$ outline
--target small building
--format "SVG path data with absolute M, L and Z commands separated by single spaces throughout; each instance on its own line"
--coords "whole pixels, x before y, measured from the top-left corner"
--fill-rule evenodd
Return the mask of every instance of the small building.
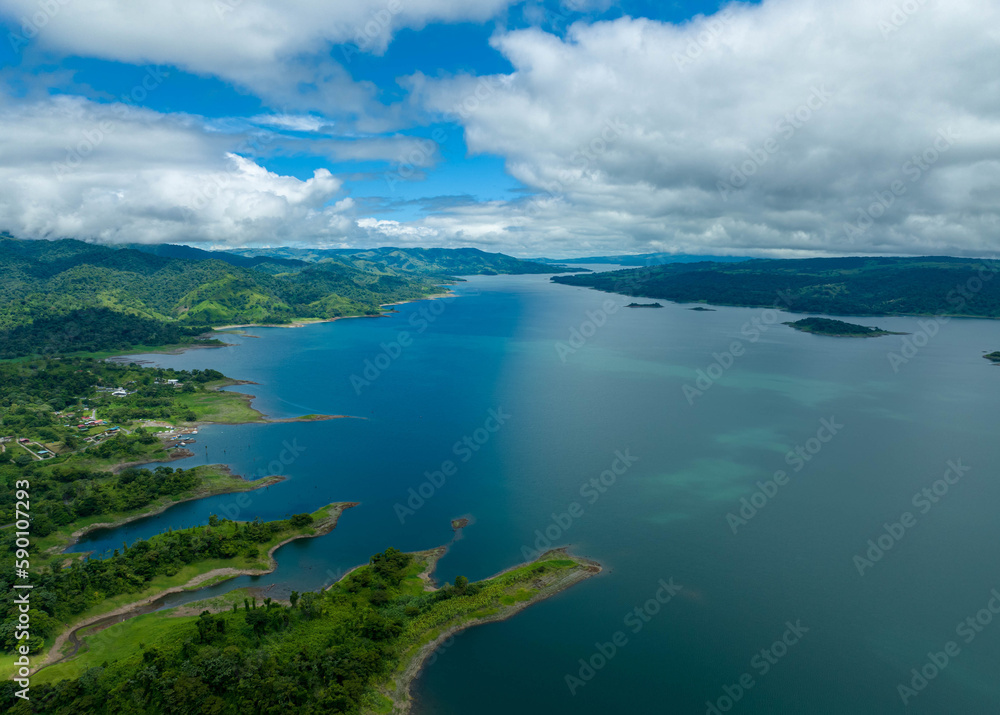
M 123 388 L 119 388 L 117 389 L 110 394 L 115 397 L 124 397 L 128 394 Z

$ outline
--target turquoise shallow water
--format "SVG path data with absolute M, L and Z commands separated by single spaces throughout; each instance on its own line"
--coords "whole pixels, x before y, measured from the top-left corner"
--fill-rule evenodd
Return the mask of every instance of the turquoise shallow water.
M 1000 346 L 1000 322 L 953 319 L 895 372 L 886 357 L 904 338 L 845 340 L 798 333 L 779 324 L 796 316 L 733 307 L 698 313 L 668 302 L 663 309 L 602 311 L 607 300 L 620 307 L 632 299 L 549 283 L 545 276 L 475 278 L 457 287 L 458 299 L 403 305 L 389 318 L 348 320 L 296 329 L 255 328 L 232 347 L 145 358 L 172 367 L 213 368 L 260 384 L 238 388 L 256 395 L 255 407 L 276 418 L 312 413 L 349 414 L 366 419 L 203 428 L 185 466 L 222 461 L 249 476 L 281 471 L 290 478 L 240 505 L 231 495 L 189 503 L 119 529 L 94 534 L 77 548 L 100 551 L 167 528 L 204 523 L 212 512 L 244 518 L 277 518 L 334 501 L 359 501 L 331 535 L 281 548 L 276 573 L 217 586 L 215 592 L 250 584 L 276 592 L 318 587 L 388 545 L 415 551 L 450 541 L 450 518 L 471 514 L 474 520 L 439 565 L 439 578 L 483 578 L 523 560 L 541 533 L 605 564 L 605 573 L 506 622 L 473 629 L 445 647 L 416 684 L 417 713 L 706 713 L 713 702 L 723 713 L 1000 713 L 1000 620 L 976 627 L 970 642 L 955 632 L 959 622 L 987 607 L 1000 581 L 1000 485 L 997 481 L 1000 372 L 980 356 Z M 961 653 L 904 705 L 897 688 L 951 640 Z M 861 576 L 854 560 L 907 511 L 916 522 Z M 944 477 L 949 459 L 967 470 L 922 514 L 912 497 Z M 915 317 L 855 321 L 916 334 L 923 328 Z M 682 391 L 701 371 L 721 376 L 690 403 Z M 726 514 L 738 515 L 743 497 L 761 506 L 735 533 Z M 580 676 L 580 658 L 601 666 L 571 691 L 566 675 Z M 367 359 L 385 368 L 357 390 L 350 376 L 363 376 Z M 682 588 L 665 606 L 655 601 L 661 579 Z M 427 476 L 450 463 L 455 472 L 431 492 Z M 627 640 L 610 658 L 594 656 L 620 631 Z M 574 328 L 590 336 L 567 351 Z M 726 355 L 735 340 L 743 347 L 730 366 Z M 424 502 L 406 500 L 423 486 Z M 575 501 L 579 519 L 563 517 Z M 604 324 L 590 331 L 588 313 Z M 760 481 L 771 495 L 754 497 Z M 802 448 L 801 464 L 786 454 Z

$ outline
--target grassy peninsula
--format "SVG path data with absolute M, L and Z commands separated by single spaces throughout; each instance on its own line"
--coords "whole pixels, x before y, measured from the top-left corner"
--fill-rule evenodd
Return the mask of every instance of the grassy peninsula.
M 286 604 L 241 593 L 172 611 L 150 613 L 111 627 L 87 639 L 90 648 L 35 675 L 31 704 L 45 712 L 128 713 L 213 713 L 224 715 L 250 712 L 343 713 L 405 713 L 409 708 L 408 686 L 439 642 L 458 630 L 511 616 L 527 606 L 600 572 L 598 564 L 557 551 L 475 584 L 460 576 L 455 582 L 437 589 L 427 576 L 443 549 L 409 555 L 389 548 L 324 592 L 294 593 Z M 0 686 L 0 705 L 14 715 L 40 711 L 13 697 L 11 683 Z

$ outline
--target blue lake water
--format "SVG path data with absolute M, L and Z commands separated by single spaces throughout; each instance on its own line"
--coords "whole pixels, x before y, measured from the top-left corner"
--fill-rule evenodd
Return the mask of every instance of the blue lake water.
M 316 413 L 353 415 L 362 419 L 203 428 L 182 467 L 222 462 L 244 475 L 286 474 L 288 481 L 251 494 L 247 503 L 228 495 L 182 504 L 160 515 L 85 539 L 77 549 L 102 551 L 163 530 L 205 523 L 210 513 L 271 520 L 336 501 L 358 501 L 329 536 L 289 544 L 277 552 L 278 570 L 266 577 L 237 579 L 209 590 L 211 594 L 250 584 L 277 592 L 317 588 L 389 545 L 416 551 L 451 541 L 450 519 L 469 514 L 474 520 L 439 565 L 438 578 L 483 578 L 522 561 L 541 534 L 605 564 L 605 573 L 507 621 L 469 630 L 443 649 L 415 685 L 416 712 L 425 715 L 536 713 L 706 713 L 712 701 L 723 713 L 1000 713 L 1000 617 L 990 613 L 991 589 L 1000 588 L 1000 487 L 995 466 L 1000 462 L 1000 371 L 980 356 L 1000 346 L 1000 322 L 953 319 L 924 341 L 918 318 L 859 318 L 854 321 L 910 333 L 922 346 L 894 370 L 886 354 L 900 351 L 903 338 L 837 339 L 799 333 L 779 323 L 801 317 L 741 307 L 698 312 L 668 302 L 663 309 L 618 309 L 602 315 L 606 302 L 622 307 L 633 299 L 549 283 L 547 276 L 473 278 L 455 288 L 458 298 L 402 305 L 388 318 L 345 320 L 298 329 L 252 328 L 231 347 L 141 358 L 176 368 L 212 368 L 258 384 L 235 388 L 256 395 L 254 406 L 274 418 Z M 905 704 L 898 688 L 951 640 L 960 652 Z M 892 547 L 860 574 L 856 560 L 887 525 L 900 536 L 881 538 Z M 661 580 L 682 587 L 668 604 L 655 602 Z M 581 658 L 599 667 L 571 691 L 566 675 L 581 677 Z M 454 474 L 434 488 L 426 476 L 445 467 Z M 738 524 L 742 497 L 761 507 Z M 621 631 L 614 655 L 595 657 Z M 979 613 L 980 622 L 956 633 L 960 622 Z M 568 348 L 574 328 L 589 336 Z M 911 528 L 894 527 L 909 511 Z M 760 481 L 771 495 L 753 497 Z M 579 518 L 563 517 L 575 501 Z M 695 383 L 700 370 L 717 378 Z M 932 498 L 913 500 L 926 487 Z

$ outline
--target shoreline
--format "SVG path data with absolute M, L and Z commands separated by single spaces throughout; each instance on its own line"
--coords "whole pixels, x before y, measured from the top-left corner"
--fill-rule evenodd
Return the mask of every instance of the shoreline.
M 341 320 L 351 319 L 388 317 L 391 312 L 369 315 L 349 315 L 330 318 L 302 318 L 286 324 L 256 323 L 237 324 L 218 326 L 211 326 L 204 336 L 212 336 L 219 332 L 236 331 L 248 328 L 302 328 L 324 323 L 331 323 Z M 119 360 L 125 357 L 136 355 L 158 354 L 169 355 L 179 355 L 189 350 L 198 349 L 218 349 L 238 345 L 234 343 L 223 343 L 219 345 L 179 344 L 159 346 L 146 349 L 128 350 L 107 355 L 101 359 L 110 360 Z M 458 297 L 450 290 L 443 293 L 436 293 L 428 296 L 379 305 L 380 308 L 407 304 L 427 300 L 435 300 L 447 297 Z M 245 337 L 258 338 L 259 336 L 246 335 Z M 26 358 L 14 358 L 11 360 L 18 360 Z
M 371 315 L 349 315 L 330 318 L 300 319 L 284 324 L 254 323 L 229 325 L 221 326 L 213 326 L 210 331 L 225 331 L 259 327 L 270 328 L 282 328 L 297 329 L 325 323 L 332 323 L 340 320 L 370 318 L 378 318 L 387 317 L 388 313 L 382 313 Z M 380 308 L 388 307 L 429 300 L 433 300 L 455 296 L 454 292 L 448 291 L 443 293 L 438 293 L 423 297 L 389 303 L 379 304 Z M 204 347 L 225 347 L 223 346 L 200 346 Z M 260 337 L 258 336 L 246 336 L 250 337 Z M 208 335 L 213 333 L 205 333 Z
M 546 584 L 528 600 L 501 607 L 497 613 L 457 624 L 441 632 L 436 638 L 420 647 L 408 660 L 403 661 L 380 692 L 392 701 L 394 715 L 405 715 L 410 712 L 413 702 L 410 690 L 413 683 L 420 675 L 428 659 L 444 642 L 456 634 L 474 627 L 507 620 L 529 607 L 550 598 L 575 585 L 601 573 L 603 569 L 600 563 L 587 558 L 569 555 L 567 546 L 546 551 L 533 561 L 515 565 L 483 580 L 487 581 L 501 576 L 512 571 L 548 558 L 557 557 L 570 558 L 582 568 L 550 584 Z M 431 570 L 436 565 L 437 559 L 428 565 Z M 366 715 L 372 711 L 364 711 Z
M 314 524 L 315 533 L 293 535 L 273 546 L 267 552 L 268 566 L 266 570 L 228 567 L 214 569 L 194 577 L 183 585 L 171 587 L 142 599 L 119 607 L 106 613 L 95 615 L 75 624 L 71 624 L 57 637 L 52 646 L 47 652 L 44 660 L 33 668 L 31 675 L 35 674 L 44 668 L 74 657 L 76 651 L 55 660 L 51 660 L 75 634 L 104 620 L 125 616 L 120 622 L 145 613 L 128 614 L 172 594 L 195 590 L 204 583 L 212 580 L 219 576 L 227 577 L 212 584 L 212 586 L 243 575 L 257 576 L 269 574 L 276 570 L 278 566 L 274 553 L 283 546 L 293 541 L 306 538 L 315 538 L 326 535 L 335 529 L 343 512 L 360 504 L 359 502 L 338 502 L 330 505 L 330 513 L 326 518 Z M 116 624 L 108 622 L 108 627 Z
M 245 403 L 246 408 L 257 414 L 257 418 L 252 420 L 221 422 L 210 420 L 197 420 L 185 423 L 190 426 L 201 427 L 215 425 L 279 424 L 284 423 L 328 421 L 338 419 L 354 419 L 367 420 L 368 418 L 349 415 L 334 415 L 312 414 L 297 417 L 281 418 L 271 418 L 253 406 L 253 400 L 257 399 L 257 395 L 236 391 L 227 391 L 223 388 L 244 385 L 260 385 L 259 382 L 227 378 L 205 388 L 212 392 L 224 392 L 235 397 Z
M 226 465 L 218 464 L 209 466 L 214 467 L 224 474 L 251 486 L 247 488 L 236 488 L 219 491 L 206 490 L 206 493 L 197 494 L 154 507 L 148 511 L 120 518 L 110 522 L 95 523 L 82 528 L 72 533 L 69 542 L 61 547 L 63 553 L 78 542 L 80 538 L 93 531 L 104 529 L 117 528 L 136 521 L 161 514 L 173 506 L 214 496 L 247 492 L 274 485 L 286 480 L 287 476 L 277 475 L 271 475 L 255 480 L 247 480 L 243 477 L 232 472 L 231 468 Z M 60 545 L 48 548 L 47 553 L 53 553 Z M 74 554 L 86 555 L 92 552 L 74 552 Z
M 166 464 L 183 459 L 195 456 L 195 453 L 185 448 L 174 448 L 168 453 L 166 458 L 134 461 L 130 462 L 123 462 L 112 466 L 109 470 L 112 474 L 117 474 L 126 469 L 151 464 Z

